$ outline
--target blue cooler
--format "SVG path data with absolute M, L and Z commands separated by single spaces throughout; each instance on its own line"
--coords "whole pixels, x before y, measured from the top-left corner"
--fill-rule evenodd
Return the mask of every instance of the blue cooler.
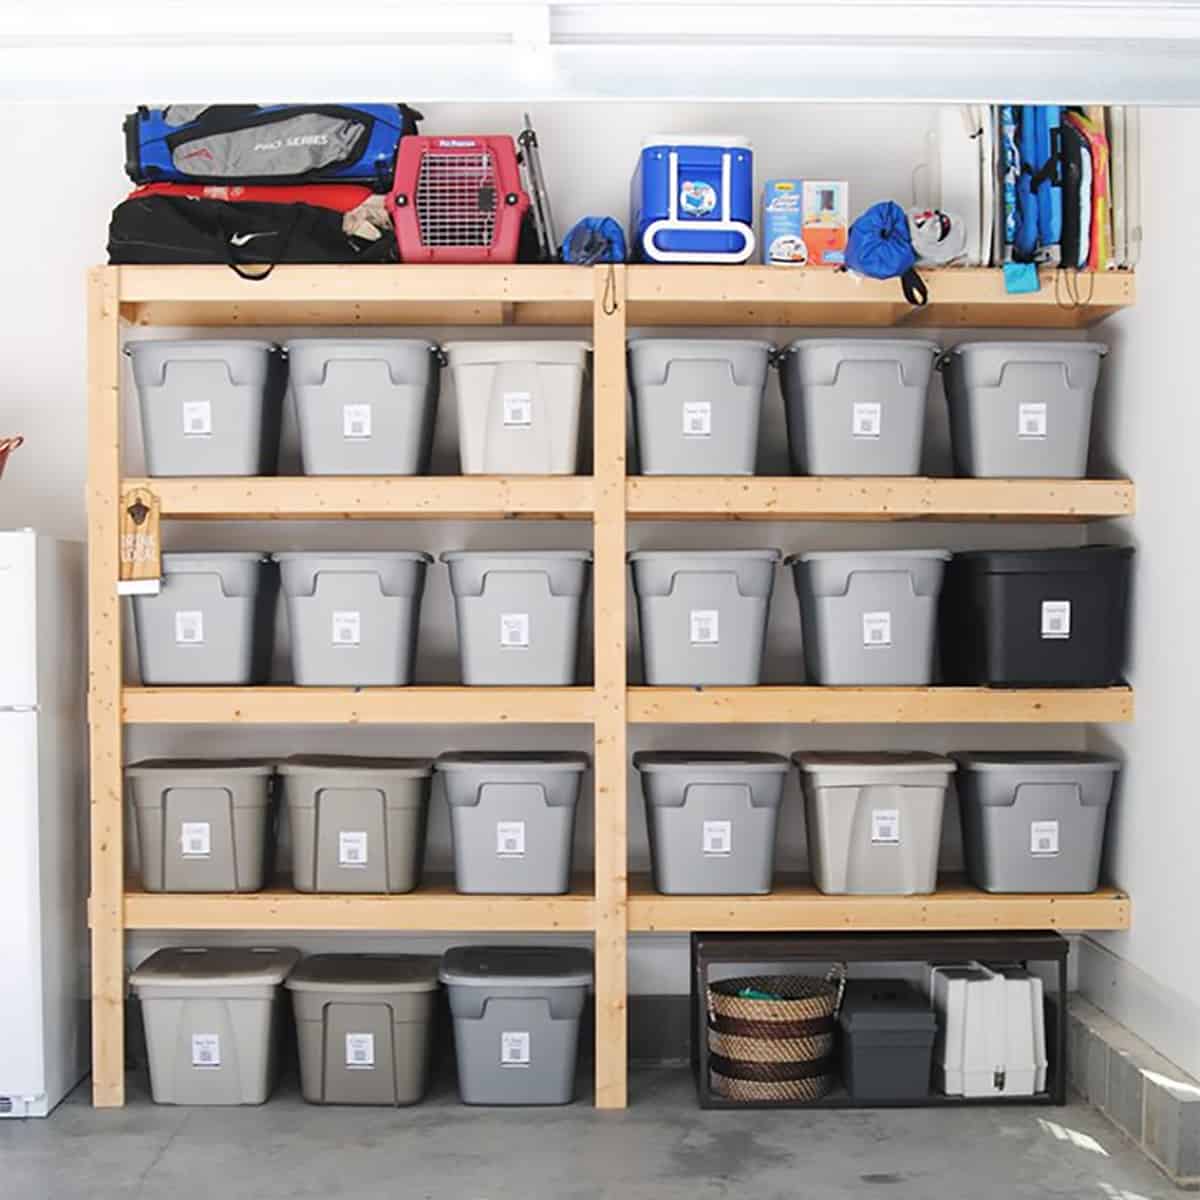
M 750 259 L 756 244 L 753 228 L 753 155 L 747 138 L 721 135 L 658 135 L 645 139 L 631 187 L 631 226 L 634 231 L 634 257 L 657 262 L 740 263 Z

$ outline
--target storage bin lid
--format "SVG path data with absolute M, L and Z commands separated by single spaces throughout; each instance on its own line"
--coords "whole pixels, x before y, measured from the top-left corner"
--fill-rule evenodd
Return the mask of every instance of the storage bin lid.
M 1073 774 L 1086 772 L 1111 773 L 1119 769 L 1121 765 L 1120 759 L 1105 755 L 1083 752 L 1057 751 L 1022 752 L 956 752 L 952 756 L 962 769 L 974 771 L 1003 771 L 1007 773 L 1025 768 L 1032 770 L 1043 770 L 1047 768 L 1056 768 L 1068 770 Z
M 295 349 L 326 351 L 333 357 L 353 357 L 362 352 L 376 352 L 399 349 L 404 350 L 416 349 L 433 352 L 439 349 L 438 344 L 427 339 L 401 338 L 351 338 L 320 337 L 289 339 L 283 346 L 290 353 Z
M 789 761 L 785 756 L 771 753 L 754 752 L 690 751 L 641 751 L 634 754 L 633 763 L 638 770 L 649 773 L 720 767 L 731 768 L 747 773 L 783 773 L 789 769 Z
M 661 146 L 695 146 L 715 148 L 734 148 L 751 149 L 751 143 L 746 135 L 721 133 L 703 134 L 658 133 L 645 136 L 642 141 L 642 148 Z
M 1044 361 L 1058 355 L 1070 356 L 1089 353 L 1104 356 L 1108 351 L 1108 346 L 1103 343 L 1088 341 L 1062 342 L 1051 341 L 976 341 L 960 343 L 948 350 L 946 354 L 951 354 L 975 351 L 999 351 L 1013 354 L 1014 358 L 1030 361 Z
M 160 949 L 139 965 L 129 978 L 133 986 L 175 986 L 192 988 L 255 985 L 275 986 L 281 983 L 301 957 L 299 951 L 290 948 L 231 947 L 173 947 Z
M 244 563 L 267 564 L 271 558 L 270 553 L 263 551 L 212 551 L 208 552 L 166 552 L 161 555 L 163 574 L 180 573 L 219 573 L 224 567 Z
M 923 549 L 921 550 L 874 550 L 852 551 L 826 551 L 806 552 L 788 556 L 784 565 L 824 561 L 839 562 L 861 559 L 877 562 L 892 560 L 932 560 L 949 561 L 952 557 L 951 552 L 941 549 Z
M 354 993 L 422 993 L 438 990 L 439 959 L 435 956 L 402 954 L 350 954 L 321 954 L 304 958 L 288 977 L 286 985 L 289 990 L 310 992 L 343 991 Z
M 382 561 L 397 562 L 418 562 L 428 564 L 434 562 L 433 555 L 422 551 L 390 550 L 364 551 L 295 551 L 274 553 L 271 557 L 277 564 L 292 561 L 327 561 L 352 563 L 357 562 L 369 563 Z
M 926 998 L 909 982 L 898 979 L 860 979 L 847 982 L 840 1012 L 840 1023 L 848 1033 L 879 1032 L 921 1032 L 933 1035 L 937 1027 L 937 1019 Z
M 582 773 L 591 764 L 587 754 L 570 752 L 486 751 L 445 752 L 435 760 L 435 768 L 442 771 L 483 767 L 514 767 L 545 768 Z
M 639 561 L 651 561 L 669 559 L 709 559 L 726 561 L 733 560 L 765 560 L 775 563 L 781 561 L 783 551 L 772 548 L 753 548 L 755 549 L 691 550 L 640 550 L 632 551 L 627 554 L 627 561 L 631 563 Z
M 418 778 L 428 778 L 432 774 L 433 760 L 429 758 L 412 757 L 402 758 L 343 756 L 336 755 L 299 755 L 289 757 L 277 766 L 280 775 L 304 775 L 316 772 L 331 772 L 363 779 L 379 776 Z
M 450 365 L 483 365 L 501 362 L 515 362 L 581 366 L 585 364 L 587 356 L 591 349 L 590 343 L 583 341 L 456 341 L 444 343 L 442 348 L 448 357 Z
M 448 950 L 443 958 L 439 976 L 442 982 L 451 985 L 545 988 L 589 985 L 592 980 L 592 954 L 581 948 L 501 946 L 460 946 Z
M 276 772 L 273 761 L 245 758 L 216 759 L 188 758 L 171 759 L 170 758 L 139 760 L 125 766 L 125 776 L 131 778 L 145 778 L 165 774 L 241 775 L 258 777 L 267 776 Z
M 682 358 L 692 357 L 710 359 L 717 357 L 720 349 L 725 347 L 738 350 L 765 351 L 769 353 L 775 350 L 775 343 L 763 339 L 698 338 L 687 339 L 649 336 L 628 338 L 627 347 L 632 350 L 637 347 L 662 348 L 671 347 L 673 353 Z
M 226 339 L 141 339 L 125 343 L 124 349 L 127 355 L 134 356 L 144 353 L 169 353 L 180 357 L 212 359 L 249 350 L 256 352 L 270 353 L 281 349 L 274 342 L 258 339 Z
M 941 353 L 941 346 L 933 341 L 922 339 L 879 338 L 799 338 L 788 343 L 784 348 L 784 353 L 800 353 L 806 350 L 819 350 L 830 349 L 841 350 L 847 358 L 853 358 L 854 351 L 868 348 L 875 351 L 894 350 L 923 350 L 936 356 Z
M 858 778 L 865 771 L 902 775 L 928 773 L 932 771 L 943 771 L 948 774 L 956 771 L 956 763 L 950 758 L 926 752 L 866 752 L 852 753 L 830 752 L 797 752 L 791 757 L 802 772 L 820 772 L 824 775 L 842 773 Z
M 971 551 L 954 553 L 954 560 L 972 568 L 995 574 L 1020 573 L 1036 573 L 1091 572 L 1118 559 L 1132 557 L 1134 547 L 1109 545 L 1092 545 L 1082 547 L 1054 549 Z
M 444 551 L 439 558 L 444 563 L 484 559 L 499 559 L 511 561 L 569 560 L 589 562 L 593 561 L 593 553 L 589 550 L 464 550 Z

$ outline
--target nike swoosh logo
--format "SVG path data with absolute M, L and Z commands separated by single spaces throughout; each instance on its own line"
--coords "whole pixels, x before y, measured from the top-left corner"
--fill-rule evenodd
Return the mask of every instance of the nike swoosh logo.
M 236 234 L 229 237 L 230 244 L 235 247 L 241 247 L 253 239 L 264 236 L 275 236 L 274 231 L 263 231 L 261 232 Z

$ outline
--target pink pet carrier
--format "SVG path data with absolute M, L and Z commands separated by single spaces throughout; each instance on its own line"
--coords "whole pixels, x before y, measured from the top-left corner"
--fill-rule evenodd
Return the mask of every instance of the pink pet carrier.
M 392 189 L 387 197 L 402 262 L 509 263 L 516 262 L 521 223 L 531 201 L 521 186 L 516 146 L 510 136 L 409 136 L 401 140 Z

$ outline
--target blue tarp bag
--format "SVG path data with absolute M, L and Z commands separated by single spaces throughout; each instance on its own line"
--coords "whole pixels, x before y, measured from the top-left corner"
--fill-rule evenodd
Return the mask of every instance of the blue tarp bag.
M 626 260 L 627 249 L 624 231 L 619 222 L 613 217 L 584 217 L 567 232 L 561 247 L 563 263 L 580 265 L 593 265 L 599 263 L 621 263 Z
M 1013 257 L 1020 262 L 1058 262 L 1060 258 L 1063 226 L 1062 183 L 1061 105 L 1025 105 L 1018 109 L 1018 139 L 1021 171 L 1017 181 L 1017 217 Z
M 871 206 L 854 221 L 849 229 L 846 253 L 846 265 L 848 269 L 875 279 L 900 278 L 906 300 L 913 305 L 922 306 L 928 301 L 927 288 L 915 269 L 916 255 L 912 243 L 907 214 L 896 202 L 886 201 Z

